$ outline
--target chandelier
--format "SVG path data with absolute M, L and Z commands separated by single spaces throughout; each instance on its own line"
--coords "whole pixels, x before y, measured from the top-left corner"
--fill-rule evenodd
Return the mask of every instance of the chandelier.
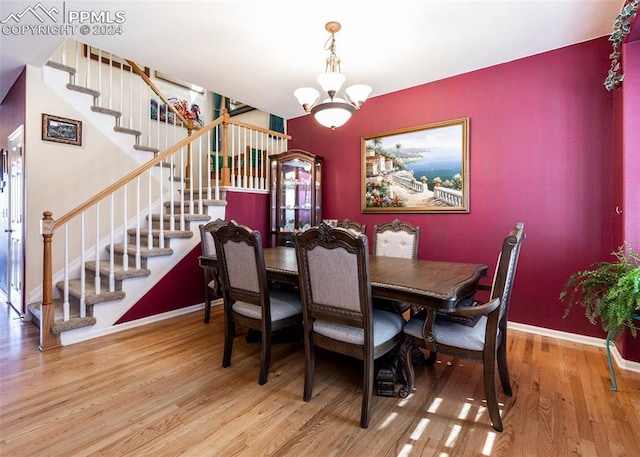
M 370 86 L 362 84 L 353 85 L 345 89 L 345 97 L 336 97 L 346 78 L 340 71 L 340 60 L 335 53 L 335 35 L 341 28 L 340 23 L 334 21 L 326 23 L 325 28 L 331 35 L 324 47 L 331 53 L 326 60 L 325 73 L 318 76 L 317 81 L 329 97 L 319 102 L 319 91 L 310 87 L 303 87 L 296 90 L 294 95 L 306 112 L 311 112 L 321 125 L 334 130 L 347 122 L 355 111 L 360 108 L 372 90 Z

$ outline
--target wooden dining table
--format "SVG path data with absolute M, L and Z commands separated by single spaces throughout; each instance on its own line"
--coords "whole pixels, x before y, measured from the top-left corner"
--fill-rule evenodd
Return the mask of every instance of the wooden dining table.
M 474 294 L 478 287 L 480 280 L 487 275 L 488 266 L 483 264 L 398 258 L 371 255 L 369 259 L 372 296 L 410 303 L 421 308 L 433 308 L 447 312 L 452 312 L 459 301 Z M 297 285 L 299 281 L 295 248 L 279 246 L 264 249 L 265 266 L 269 280 Z M 200 267 L 207 268 L 217 268 L 217 259 L 213 256 L 199 256 Z

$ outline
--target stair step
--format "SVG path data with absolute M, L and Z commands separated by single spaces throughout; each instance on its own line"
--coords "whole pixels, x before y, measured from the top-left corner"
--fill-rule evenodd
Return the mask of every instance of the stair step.
M 115 126 L 114 129 L 115 132 L 129 134 L 136 136 L 141 136 L 142 132 L 137 130 L 119 126 Z
M 66 87 L 67 89 L 85 94 L 90 95 L 96 98 L 100 96 L 100 92 L 99 91 L 84 87 L 73 84 L 67 84 Z
M 136 144 L 132 147 L 136 150 L 147 152 L 152 152 L 155 156 L 160 150 L 157 148 L 144 145 Z M 171 164 L 167 165 L 170 166 L 170 165 Z
M 165 247 L 170 247 L 170 243 L 171 239 L 187 239 L 193 237 L 193 231 L 185 231 L 164 229 L 163 231 L 165 243 Z M 140 242 L 141 246 L 147 246 L 148 244 L 149 228 L 140 228 Z M 160 242 L 160 230 L 156 228 L 151 230 L 151 235 L 153 239 L 152 243 L 154 247 L 158 247 Z M 129 237 L 129 243 L 134 246 L 136 241 L 136 228 L 132 229 L 128 229 L 127 233 Z
M 108 115 L 112 116 L 116 118 L 120 118 L 123 114 L 119 111 L 111 109 L 93 105 L 92 107 L 91 105 L 91 111 L 94 112 Z
M 73 76 L 76 74 L 76 70 L 73 67 L 59 63 L 52 61 L 47 61 L 44 65 L 58 70 L 60 70 L 69 73 L 69 75 Z
M 63 304 L 62 299 L 54 299 L 54 323 L 51 331 L 54 335 L 66 331 L 91 326 L 96 324 L 96 318 L 92 316 L 80 317 L 80 313 L 77 307 L 70 305 L 68 321 L 64 321 Z M 41 315 L 41 303 L 28 304 L 28 309 L 33 317 L 33 323 L 40 329 Z
M 195 189 L 186 188 L 184 191 L 184 196 L 185 200 L 196 199 L 203 199 L 203 201 L 207 202 L 207 206 L 226 206 L 226 189 L 222 188 L 219 190 L 220 194 L 220 200 L 213 199 L 208 199 L 208 193 L 207 188 L 193 188 Z M 215 189 L 211 187 L 211 196 L 215 198 Z M 178 193 L 182 192 L 178 189 Z
M 88 306 L 121 299 L 125 298 L 126 294 L 121 290 L 109 291 L 104 281 L 101 281 L 101 289 L 99 294 L 95 294 L 95 287 L 93 282 L 93 278 L 86 278 L 85 283 L 85 302 Z M 81 296 L 81 279 L 69 279 L 69 295 L 77 300 L 79 300 Z M 55 285 L 60 291 L 64 290 L 64 282 L 60 281 Z
M 130 278 L 150 276 L 151 272 L 149 269 L 143 268 L 137 269 L 130 267 L 125 271 L 121 263 L 114 266 L 114 276 L 115 280 L 120 281 Z M 110 274 L 110 260 L 101 260 L 99 263 L 99 270 L 101 277 L 108 278 Z M 96 268 L 96 261 L 89 261 L 85 263 L 85 269 L 95 274 Z M 129 259 L 129 263 L 133 263 L 133 259 Z
M 158 257 L 161 256 L 172 255 L 174 251 L 170 248 L 161 248 L 155 247 L 150 249 L 140 247 L 140 256 L 144 258 Z M 114 244 L 114 253 L 121 254 L 125 253 L 125 248 L 123 243 Z M 128 244 L 126 251 L 129 256 L 135 255 L 136 249 L 134 245 Z M 109 246 L 107 246 L 107 250 L 109 250 Z
M 170 239 L 177 238 L 184 239 L 193 237 L 194 235 L 192 231 L 170 230 L 163 230 L 163 232 L 165 239 Z M 147 237 L 149 233 L 149 228 L 140 228 L 140 237 Z M 160 229 L 152 229 L 151 232 L 152 236 L 155 238 L 159 237 L 160 233 Z M 131 229 L 127 229 L 127 233 L 132 236 L 136 236 L 136 229 L 135 228 Z
M 179 213 L 183 208 L 185 212 L 191 210 L 190 201 L 185 201 L 183 205 L 180 201 L 173 201 L 174 212 Z M 202 207 L 215 206 L 226 206 L 226 201 L 221 200 L 209 199 L 202 199 Z M 193 200 L 193 206 L 194 210 L 198 210 L 200 204 L 200 200 Z M 171 207 L 173 202 L 169 201 L 164 203 L 164 206 L 168 211 Z

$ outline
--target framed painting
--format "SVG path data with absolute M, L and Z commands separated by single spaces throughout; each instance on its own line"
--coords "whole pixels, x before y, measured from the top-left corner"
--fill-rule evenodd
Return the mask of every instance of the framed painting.
M 225 106 L 230 116 L 234 117 L 233 116 L 245 113 L 251 111 L 255 110 L 255 108 L 248 105 L 237 100 L 229 98 L 226 98 Z
M 469 117 L 412 127 L 368 135 L 361 138 L 362 148 L 362 212 L 415 213 L 469 213 Z
M 50 141 L 80 146 L 82 145 L 82 121 L 65 118 L 43 113 L 42 116 L 42 140 Z

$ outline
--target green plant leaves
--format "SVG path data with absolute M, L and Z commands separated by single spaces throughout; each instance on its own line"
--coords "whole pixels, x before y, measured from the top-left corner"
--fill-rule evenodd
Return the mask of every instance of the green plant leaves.
M 627 326 L 635 338 L 637 329 L 633 326 L 634 317 L 640 310 L 640 258 L 627 242 L 616 251 L 612 253 L 616 258 L 616 262 L 598 262 L 591 265 L 587 270 L 577 271 L 571 275 L 560 294 L 560 300 L 567 302 L 564 317 L 568 315 L 575 303 L 584 308 L 585 316 L 594 325 L 599 317 L 605 331 L 611 333 L 611 339 L 617 339 L 624 331 Z

